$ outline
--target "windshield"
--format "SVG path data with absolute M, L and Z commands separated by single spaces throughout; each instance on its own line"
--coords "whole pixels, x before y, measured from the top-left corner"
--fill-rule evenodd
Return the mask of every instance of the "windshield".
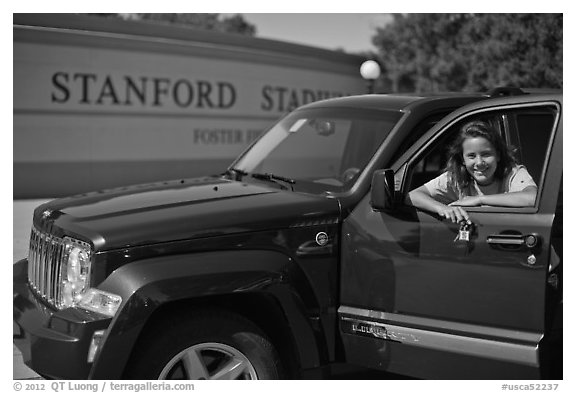
M 292 182 L 292 189 L 318 193 L 329 191 L 343 191 L 351 187 L 380 145 L 400 118 L 402 113 L 395 112 L 342 108 L 322 108 L 318 109 L 299 110 L 291 113 L 268 131 L 234 164 L 233 169 L 244 174 L 259 175 L 266 174 Z

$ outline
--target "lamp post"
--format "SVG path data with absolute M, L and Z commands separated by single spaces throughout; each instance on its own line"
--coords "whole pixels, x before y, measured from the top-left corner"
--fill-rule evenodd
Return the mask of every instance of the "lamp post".
M 360 73 L 363 79 L 367 80 L 367 86 L 368 94 L 374 94 L 374 88 L 375 80 L 380 76 L 381 70 L 379 65 L 376 61 L 372 60 L 368 60 L 363 62 L 360 68 Z

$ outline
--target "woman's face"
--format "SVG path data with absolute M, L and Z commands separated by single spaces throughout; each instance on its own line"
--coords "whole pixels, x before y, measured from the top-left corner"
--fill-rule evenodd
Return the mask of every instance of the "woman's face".
M 486 139 L 482 137 L 475 137 L 465 139 L 462 144 L 463 152 L 463 158 L 464 164 L 468 172 L 479 185 L 488 185 L 492 183 L 499 159 L 498 155 L 492 144 Z

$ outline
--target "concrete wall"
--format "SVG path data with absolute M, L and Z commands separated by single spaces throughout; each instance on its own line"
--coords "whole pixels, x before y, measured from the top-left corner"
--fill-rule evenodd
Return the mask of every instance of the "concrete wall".
M 128 22 L 73 15 L 15 14 L 14 19 L 14 168 L 14 198 L 55 197 L 97 189 L 164 179 L 182 178 L 221 173 L 233 159 L 267 128 L 285 113 L 305 103 L 330 97 L 362 93 L 365 87 L 358 71 L 363 58 L 336 52 L 269 40 L 138 22 Z

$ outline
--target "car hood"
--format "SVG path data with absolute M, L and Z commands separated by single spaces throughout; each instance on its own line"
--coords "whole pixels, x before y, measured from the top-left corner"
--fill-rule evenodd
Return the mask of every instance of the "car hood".
M 97 252 L 101 251 L 157 243 L 166 242 L 301 225 L 306 221 L 329 216 L 333 217 L 339 215 L 339 205 L 337 200 L 323 196 L 305 194 L 282 190 L 264 184 L 233 181 L 223 178 L 206 177 L 202 178 L 154 183 L 88 193 L 52 201 L 38 207 L 34 214 L 34 222 L 37 227 L 60 236 L 74 236 L 93 244 Z

